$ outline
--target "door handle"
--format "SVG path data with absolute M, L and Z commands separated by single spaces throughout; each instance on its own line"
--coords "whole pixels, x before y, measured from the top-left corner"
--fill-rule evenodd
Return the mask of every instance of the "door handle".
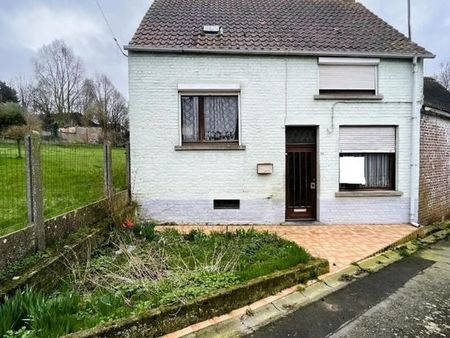
M 315 182 L 311 182 L 310 185 L 310 189 L 315 190 L 316 188 L 316 183 Z

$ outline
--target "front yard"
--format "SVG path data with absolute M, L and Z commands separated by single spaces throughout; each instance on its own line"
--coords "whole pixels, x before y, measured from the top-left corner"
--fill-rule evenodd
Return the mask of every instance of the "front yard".
M 275 234 L 253 230 L 239 230 L 232 232 L 206 234 L 196 229 L 184 234 L 172 229 L 155 231 L 154 224 L 139 224 L 125 223 L 125 227 L 112 230 L 108 241 L 92 253 L 91 259 L 84 263 L 73 260 L 69 262 L 69 273 L 63 280 L 59 289 L 47 295 L 38 290 L 27 289 L 17 293 L 6 301 L 0 308 L 0 337 L 56 337 L 66 334 L 153 309 L 176 305 L 181 306 L 191 300 L 218 290 L 227 289 L 258 277 L 311 261 L 312 257 L 302 248 L 293 242 L 282 239 Z

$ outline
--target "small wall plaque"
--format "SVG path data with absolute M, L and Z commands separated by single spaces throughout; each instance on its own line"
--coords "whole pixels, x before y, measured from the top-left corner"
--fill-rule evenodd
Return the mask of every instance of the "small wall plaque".
M 271 163 L 258 163 L 257 166 L 257 174 L 262 175 L 268 175 L 273 173 L 273 164 Z

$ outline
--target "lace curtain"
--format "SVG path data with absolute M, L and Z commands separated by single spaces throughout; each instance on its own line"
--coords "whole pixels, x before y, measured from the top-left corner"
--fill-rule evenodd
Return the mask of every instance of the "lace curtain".
M 213 96 L 209 97 L 204 97 L 205 133 L 205 141 L 220 140 L 237 140 L 238 112 L 238 108 L 237 97 L 233 96 Z
M 183 141 L 190 142 L 195 142 L 199 141 L 199 126 L 198 103 L 198 97 L 188 96 L 183 96 L 181 100 L 181 107 L 183 116 L 182 121 L 182 135 Z
M 181 101 L 182 109 L 182 133 L 183 141 L 188 142 L 196 142 L 200 141 L 199 130 L 200 123 L 199 118 L 199 102 L 203 101 L 204 123 L 204 134 L 202 139 L 206 141 L 232 141 L 238 139 L 238 101 L 237 96 L 205 96 L 202 101 L 197 96 L 183 96 Z

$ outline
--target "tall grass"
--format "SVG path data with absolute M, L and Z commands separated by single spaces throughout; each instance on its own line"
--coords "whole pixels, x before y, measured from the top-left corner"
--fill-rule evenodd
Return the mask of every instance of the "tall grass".
M 74 293 L 68 293 L 60 294 L 50 298 L 41 292 L 31 289 L 27 289 L 22 291 L 18 291 L 15 295 L 5 301 L 0 307 L 0 337 L 6 335 L 8 331 L 17 331 L 23 328 L 32 331 L 36 337 L 57 337 L 75 331 L 80 327 L 79 322 L 74 315 L 79 310 L 80 296 Z

